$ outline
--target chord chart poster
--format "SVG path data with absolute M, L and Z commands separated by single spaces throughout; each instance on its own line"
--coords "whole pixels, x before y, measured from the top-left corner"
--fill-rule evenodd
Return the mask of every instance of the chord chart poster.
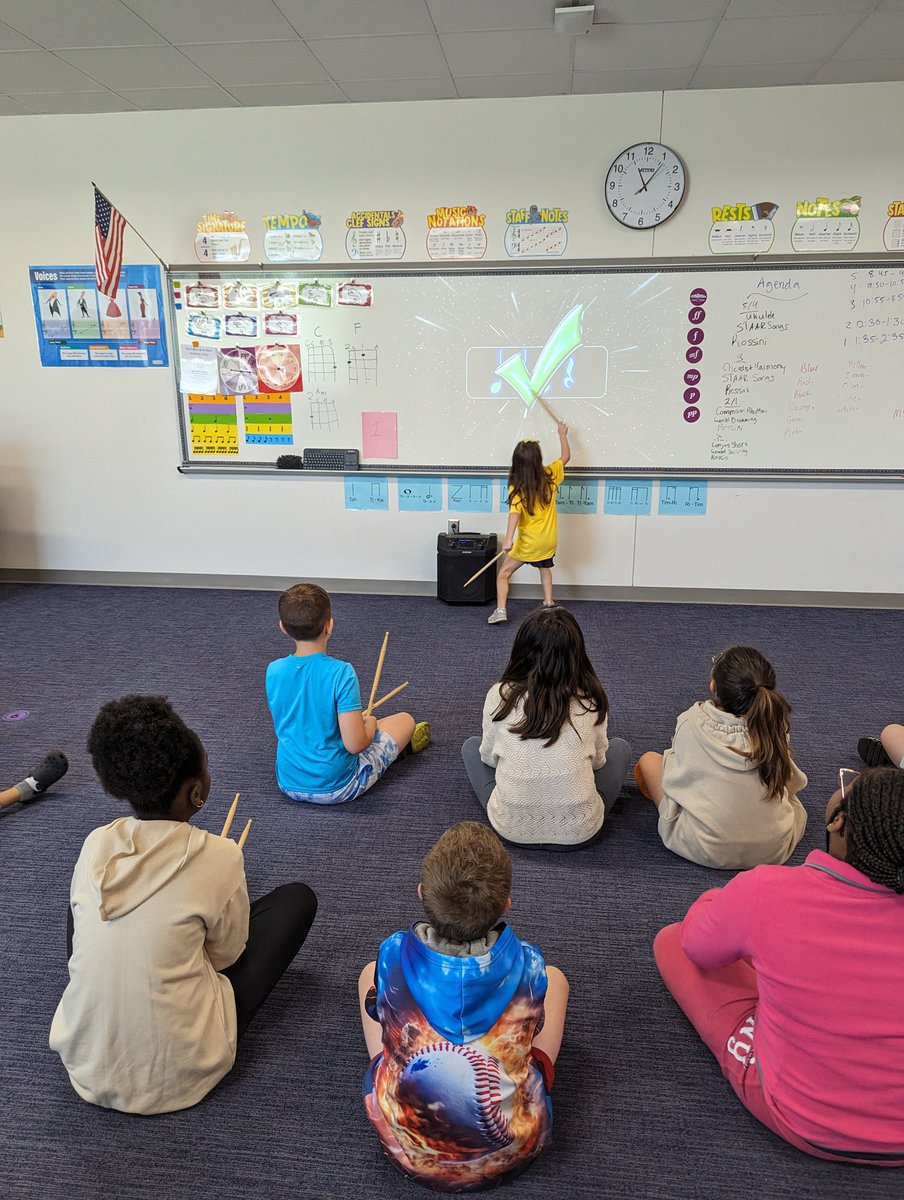
M 94 266 L 30 266 L 29 273 L 41 365 L 49 367 L 167 367 L 168 361 L 160 271 L 158 265 L 123 265 L 115 296 L 108 297 L 97 290 Z
M 597 509 L 618 514 L 704 514 L 708 498 L 696 478 L 747 475 L 900 475 L 900 387 L 904 342 L 885 330 L 904 317 L 904 263 L 848 263 L 812 265 L 783 264 L 553 268 L 522 262 L 510 267 L 418 268 L 310 266 L 171 269 L 167 277 L 184 464 L 216 465 L 216 455 L 192 453 L 188 394 L 226 396 L 236 400 L 238 454 L 231 441 L 223 463 L 274 468 L 281 449 L 356 449 L 364 468 L 390 474 L 486 476 L 495 490 L 519 440 L 538 440 L 547 463 L 558 450 L 552 414 L 573 430 L 571 476 L 608 480 Z M 45 331 L 74 314 L 84 323 L 119 321 L 124 335 L 137 319 L 152 320 L 150 291 L 133 296 L 130 282 L 117 316 L 95 311 L 49 281 L 35 279 L 37 305 Z M 531 221 L 531 206 L 511 211 L 510 226 L 533 238 L 567 228 L 565 209 L 537 209 L 543 220 Z M 562 495 L 563 511 L 592 512 L 592 489 Z M 655 496 L 642 479 L 674 476 L 674 490 Z M 456 503 L 473 513 L 489 510 L 465 488 Z M 887 321 L 876 335 L 867 323 Z

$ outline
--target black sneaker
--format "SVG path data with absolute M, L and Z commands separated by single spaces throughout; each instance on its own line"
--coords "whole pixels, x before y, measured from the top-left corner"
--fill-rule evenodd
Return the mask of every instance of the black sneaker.
M 22 803 L 30 803 L 66 774 L 69 768 L 68 759 L 61 750 L 57 749 L 47 754 L 25 781 L 33 789 L 34 795 L 23 799 Z
M 858 740 L 857 751 L 860 758 L 871 768 L 882 766 L 896 766 L 885 750 L 879 738 L 863 737 Z

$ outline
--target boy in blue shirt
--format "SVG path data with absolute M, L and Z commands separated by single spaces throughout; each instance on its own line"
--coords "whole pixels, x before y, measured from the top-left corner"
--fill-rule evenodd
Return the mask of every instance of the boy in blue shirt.
M 362 1026 L 371 1062 L 364 1081 L 365 1107 L 390 1160 L 408 1177 L 438 1192 L 467 1192 L 494 1185 L 524 1170 L 550 1141 L 552 1119 L 550 1091 L 563 1034 L 569 987 L 563 972 L 546 964 L 538 947 L 520 940 L 505 919 L 510 908 L 511 860 L 497 836 L 481 822 L 462 822 L 447 830 L 424 858 L 418 890 L 426 919 L 382 942 L 377 959 L 366 966 L 358 981 Z
M 416 723 L 407 711 L 383 718 L 363 717 L 359 683 L 352 665 L 329 657 L 326 649 L 334 626 L 328 594 L 318 585 L 299 583 L 283 592 L 279 601 L 280 629 L 295 642 L 295 653 L 270 663 L 266 673 L 266 694 L 278 740 L 276 774 L 279 787 L 290 799 L 319 804 L 335 804 L 356 798 L 366 792 L 409 745 L 411 753 L 422 750 L 429 742 L 430 728 L 427 722 Z

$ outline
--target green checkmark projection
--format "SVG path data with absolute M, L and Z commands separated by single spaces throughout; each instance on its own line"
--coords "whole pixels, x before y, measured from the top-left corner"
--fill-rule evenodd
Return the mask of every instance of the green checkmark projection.
M 540 395 L 561 365 L 582 343 L 581 319 L 584 305 L 579 303 L 564 317 L 548 339 L 530 375 L 520 354 L 513 355 L 498 367 L 495 373 L 511 385 L 521 397 L 528 409 L 532 408 Z

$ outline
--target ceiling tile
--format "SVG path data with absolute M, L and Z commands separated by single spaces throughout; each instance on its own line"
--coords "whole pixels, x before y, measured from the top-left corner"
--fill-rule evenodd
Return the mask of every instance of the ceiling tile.
M 359 102 L 412 101 L 446 99 L 454 99 L 457 94 L 452 79 L 448 78 L 388 80 L 350 81 L 343 83 L 342 89 L 349 101 Z
M 118 94 L 128 100 L 139 109 L 148 111 L 236 107 L 239 102 L 222 89 L 213 85 L 195 87 L 138 89 L 120 89 Z
M 573 90 L 575 94 L 597 94 L 644 91 L 664 91 L 683 90 L 688 86 L 694 73 L 693 66 L 682 69 L 663 69 L 628 71 L 586 72 L 574 72 Z
M 820 63 L 795 64 L 785 63 L 761 65 L 738 65 L 727 67 L 700 67 L 694 76 L 690 86 L 694 89 L 719 89 L 793 86 L 810 82 L 820 67 Z
M 72 67 L 55 55 L 43 50 L 0 53 L 0 79 L 7 94 L 71 90 L 92 90 L 97 88 L 96 81 Z
M 111 89 L 203 85 L 210 83 L 203 73 L 174 48 L 169 46 L 149 46 L 70 50 L 61 51 L 59 57 Z
M 889 12 L 874 12 L 853 33 L 835 54 L 838 60 L 895 58 L 900 57 L 904 46 L 904 12 Z
M 571 71 L 548 74 L 537 73 L 517 75 L 483 75 L 475 77 L 456 77 L 456 84 L 460 97 L 468 98 L 544 96 L 570 94 L 571 88 Z
M 716 27 L 715 21 L 689 21 L 658 24 L 633 24 L 595 25 L 590 34 L 575 39 L 575 70 L 586 71 L 695 67 Z
M 335 37 L 372 35 L 381 36 L 396 34 L 433 34 L 434 26 L 424 0 L 274 0 L 300 36 L 308 40 Z
M 308 42 L 311 49 L 332 77 L 340 82 L 358 80 L 405 78 L 448 78 L 448 69 L 436 35 L 398 35 L 375 37 L 337 37 Z
M 534 72 L 548 74 L 571 70 L 574 39 L 556 34 L 553 30 L 528 30 L 494 31 L 475 33 L 450 33 L 439 36 L 452 76 L 492 75 L 496 73 L 514 75 Z
M 490 3 L 485 0 L 427 0 L 427 5 L 438 33 L 531 28 L 553 29 L 555 0 L 494 0 Z
M 815 62 L 830 57 L 861 19 L 862 14 L 817 15 L 722 21 L 700 64 L 709 67 L 769 63 Z
M 833 59 L 820 69 L 809 82 L 815 84 L 836 84 L 904 81 L 904 58 L 893 59 L 889 58 L 871 62 L 860 60 L 843 60 Z
M 163 37 L 174 44 L 279 40 L 281 38 L 296 38 L 296 32 L 271 0 L 128 0 L 129 6 Z
M 725 18 L 746 18 L 824 14 L 834 14 L 854 12 L 862 13 L 875 8 L 875 0 L 731 0 L 725 14 Z
M 184 53 L 213 79 L 225 86 L 235 85 L 246 86 L 263 84 L 318 83 L 327 80 L 326 74 L 311 52 L 300 39 L 283 41 L 196 45 L 182 47 Z
M 34 109 L 22 100 L 17 100 L 4 96 L 0 96 L 0 115 L 7 116 L 33 114 Z
M 107 90 L 71 92 L 46 92 L 21 97 L 39 112 L 45 114 L 80 114 L 134 111 L 133 105 L 119 96 Z
M 28 49 L 40 49 L 41 47 L 6 24 L 0 22 L 0 52 L 12 51 Z
M 243 106 L 265 106 L 300 105 L 330 103 L 345 103 L 346 97 L 336 84 L 331 81 L 319 83 L 301 84 L 296 83 L 231 87 L 230 90 Z
M 47 49 L 111 46 L 132 46 L 162 44 L 164 40 L 119 0 L 60 0 L 51 3 L 32 0 L 0 0 L 0 19 Z
M 697 20 L 717 20 L 722 16 L 726 0 L 597 0 L 594 17 L 594 23 L 620 22 L 625 23 L 655 23 Z

